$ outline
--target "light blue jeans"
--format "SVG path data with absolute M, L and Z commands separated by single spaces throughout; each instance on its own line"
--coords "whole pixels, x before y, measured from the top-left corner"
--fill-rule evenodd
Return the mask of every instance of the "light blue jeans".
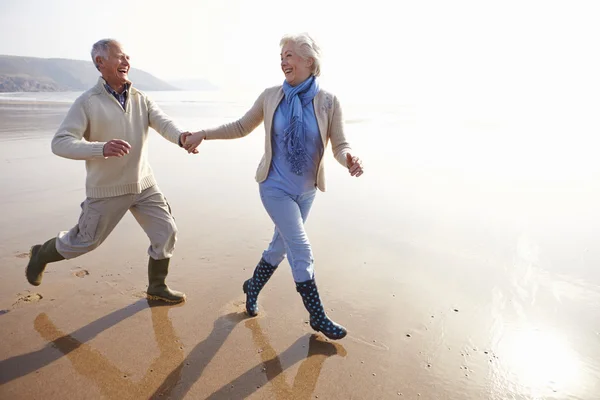
M 279 265 L 287 255 L 289 264 L 291 265 L 293 278 L 297 282 L 303 282 L 314 278 L 314 262 L 312 250 L 304 226 L 316 194 L 316 189 L 300 195 L 290 195 L 285 191 L 277 188 L 259 185 L 261 199 L 264 206 L 275 225 L 274 235 L 269 246 L 263 253 L 263 259 L 273 266 Z

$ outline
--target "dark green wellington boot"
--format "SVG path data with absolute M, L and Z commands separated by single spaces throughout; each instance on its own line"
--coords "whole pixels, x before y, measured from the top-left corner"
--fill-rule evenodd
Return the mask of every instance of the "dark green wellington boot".
M 271 277 L 277 268 L 277 267 L 270 264 L 261 258 L 254 271 L 253 277 L 245 281 L 243 285 L 243 291 L 246 295 L 246 310 L 249 316 L 255 317 L 258 313 L 257 299 L 258 295 L 264 286 Z
M 151 300 L 159 300 L 172 303 L 179 303 L 185 301 L 186 297 L 184 293 L 178 291 L 172 290 L 165 284 L 165 280 L 168 274 L 168 270 L 170 259 L 155 260 L 149 257 L 148 270 L 149 283 L 147 291 L 147 297 Z
M 305 307 L 310 315 L 310 326 L 316 331 L 321 332 L 327 337 L 334 340 L 341 339 L 347 335 L 347 330 L 342 326 L 332 321 L 326 314 L 322 305 L 315 281 L 313 280 L 296 283 L 296 287 L 302 298 Z
M 35 245 L 31 247 L 29 255 L 30 259 L 26 269 L 26 276 L 28 281 L 31 285 L 38 286 L 41 284 L 43 273 L 48 263 L 64 260 L 64 257 L 57 252 L 56 247 L 56 238 L 52 238 L 41 245 Z

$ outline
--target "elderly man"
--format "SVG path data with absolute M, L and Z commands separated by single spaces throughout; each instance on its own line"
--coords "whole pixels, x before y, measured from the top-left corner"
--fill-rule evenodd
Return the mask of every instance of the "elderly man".
M 94 44 L 91 53 L 93 62 L 102 75 L 95 86 L 83 94 L 74 102 L 52 141 L 52 151 L 58 156 L 87 162 L 86 195 L 79 221 L 70 231 L 61 233 L 41 245 L 31 247 L 30 260 L 26 269 L 26 277 L 31 285 L 40 285 L 45 267 L 49 263 L 77 257 L 98 247 L 108 236 L 129 209 L 150 239 L 148 271 L 149 281 L 147 292 L 149 298 L 176 303 L 185 301 L 185 294 L 170 289 L 165 282 L 176 239 L 176 226 L 169 205 L 157 185 L 147 158 L 147 146 L 148 128 L 152 127 L 165 138 L 181 147 L 187 136 L 144 93 L 134 88 L 128 78 L 130 66 L 129 57 L 123 50 L 121 44 L 115 40 L 105 39 Z

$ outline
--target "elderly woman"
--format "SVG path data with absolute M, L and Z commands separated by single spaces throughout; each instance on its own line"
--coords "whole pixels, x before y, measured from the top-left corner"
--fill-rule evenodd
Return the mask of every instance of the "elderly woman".
M 361 161 L 350 154 L 351 150 L 344 133 L 341 107 L 335 96 L 319 87 L 321 50 L 308 34 L 285 35 L 280 41 L 281 53 L 281 68 L 285 76 L 284 85 L 266 89 L 255 102 L 251 109 L 239 120 L 214 128 L 200 131 L 185 137 L 186 149 L 191 152 L 204 140 L 240 138 L 250 133 L 264 120 L 265 130 L 265 152 L 259 165 L 256 176 L 263 205 L 275 224 L 275 230 L 272 240 L 255 269 L 252 277 L 244 282 L 243 290 L 246 295 L 246 310 L 251 317 L 258 314 L 257 296 L 287 254 L 297 288 L 310 315 L 310 324 L 313 329 L 321 332 L 330 339 L 341 339 L 348 333 L 344 327 L 334 322 L 326 315 L 315 283 L 313 255 L 304 225 L 316 194 L 316 188 L 325 191 L 325 182 L 323 156 L 326 146 L 331 140 L 333 153 L 337 161 L 349 170 L 351 176 L 361 176 L 363 172 Z

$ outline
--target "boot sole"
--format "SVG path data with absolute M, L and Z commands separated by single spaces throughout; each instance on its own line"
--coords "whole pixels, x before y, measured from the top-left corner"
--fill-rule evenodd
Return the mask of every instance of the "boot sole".
M 166 303 L 176 304 L 181 303 L 186 301 L 186 296 L 179 300 L 173 300 L 162 297 L 155 295 L 146 294 L 148 295 L 146 296 L 148 300 L 161 301 L 168 302 Z
M 41 283 L 40 281 L 39 283 L 30 281 L 28 275 L 29 265 L 33 256 L 34 248 L 37 247 L 38 247 L 38 252 L 41 247 L 41 245 L 35 245 L 31 247 L 29 251 L 29 259 L 30 261 L 27 266 L 25 271 L 25 275 L 27 280 L 31 285 L 35 286 L 39 286 Z
M 347 331 L 345 331 L 343 335 L 338 337 L 334 337 L 329 335 L 317 327 L 314 327 L 311 323 L 311 328 L 317 332 L 319 332 L 321 333 L 328 338 L 332 340 L 338 340 L 342 339 L 347 336 Z

